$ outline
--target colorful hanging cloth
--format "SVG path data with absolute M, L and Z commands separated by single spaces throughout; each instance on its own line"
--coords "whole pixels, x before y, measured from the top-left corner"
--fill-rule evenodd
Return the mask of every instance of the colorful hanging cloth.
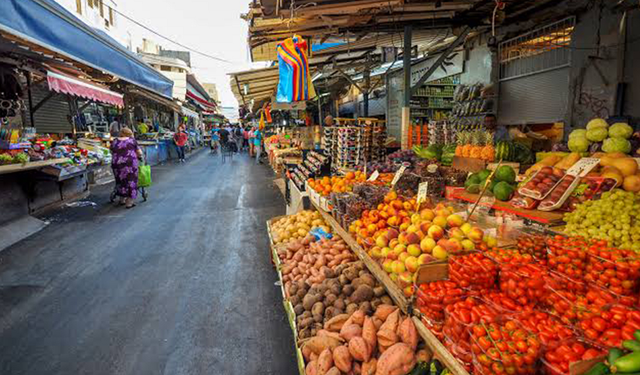
M 289 38 L 277 45 L 276 49 L 279 62 L 279 81 L 277 95 L 277 102 L 293 102 L 310 100 L 316 97 L 309 70 L 307 55 L 308 46 L 306 41 L 296 34 L 293 38 Z

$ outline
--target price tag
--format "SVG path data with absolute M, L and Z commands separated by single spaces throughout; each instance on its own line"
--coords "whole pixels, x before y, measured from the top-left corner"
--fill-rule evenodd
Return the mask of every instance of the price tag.
M 374 171 L 368 179 L 368 181 L 376 181 L 379 176 L 379 172 L 377 170 L 375 171 Z
M 584 177 L 594 168 L 600 163 L 600 159 L 598 158 L 583 157 L 570 168 L 567 170 L 566 174 L 574 176 Z
M 398 182 L 400 178 L 403 174 L 406 169 L 406 167 L 402 165 L 396 173 L 391 183 L 392 187 L 395 187 L 396 183 Z
M 426 200 L 429 182 L 426 181 L 421 183 L 420 182 L 417 197 L 417 201 L 418 207 Z

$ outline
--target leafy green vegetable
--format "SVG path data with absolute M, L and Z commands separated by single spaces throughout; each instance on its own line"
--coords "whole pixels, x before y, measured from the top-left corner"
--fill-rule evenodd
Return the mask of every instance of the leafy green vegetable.
M 590 145 L 589 141 L 586 138 L 577 137 L 569 139 L 568 144 L 569 149 L 573 152 L 582 153 L 587 151 Z
M 586 133 L 586 137 L 589 141 L 594 142 L 600 142 L 607 138 L 608 134 L 608 132 L 606 128 L 597 128 L 589 130 Z
M 611 137 L 615 137 L 627 139 L 630 138 L 633 133 L 633 130 L 628 124 L 624 123 L 614 123 L 609 129 L 609 134 Z
M 573 130 L 569 135 L 569 139 L 575 138 L 578 137 L 582 138 L 586 138 L 587 130 L 585 129 L 575 129 L 577 130 Z
M 610 137 L 612 138 L 605 139 L 603 143 L 602 150 L 608 153 L 616 152 L 629 153 L 631 150 L 631 144 L 627 139 L 623 138 L 615 137 Z

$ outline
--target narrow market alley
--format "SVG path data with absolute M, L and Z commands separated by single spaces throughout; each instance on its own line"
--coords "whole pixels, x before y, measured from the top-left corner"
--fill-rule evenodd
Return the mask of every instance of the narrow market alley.
M 245 153 L 222 165 L 220 158 L 202 150 L 184 164 L 171 163 L 153 168 L 154 185 L 149 190 L 149 201 L 129 210 L 109 204 L 110 184 L 94 190 L 89 198 L 96 206 L 65 208 L 46 217 L 52 223 L 41 232 L 0 252 L 0 374 L 22 375 L 55 374 L 294 374 L 297 370 L 292 336 L 283 307 L 276 275 L 270 263 L 265 220 L 284 213 L 282 197 L 272 181 L 273 173 L 263 166 L 257 166 Z

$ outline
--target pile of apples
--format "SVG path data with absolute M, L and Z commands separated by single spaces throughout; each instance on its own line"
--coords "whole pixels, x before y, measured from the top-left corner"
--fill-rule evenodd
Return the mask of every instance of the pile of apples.
M 413 295 L 413 280 L 420 266 L 431 262 L 448 260 L 449 254 L 465 251 L 482 250 L 498 245 L 496 238 L 486 235 L 482 229 L 465 221 L 462 216 L 454 213 L 454 208 L 439 204 L 432 208 L 424 208 L 417 212 L 415 201 L 404 201 L 391 192 L 385 198 L 385 202 L 378 206 L 378 209 L 365 212 L 360 220 L 354 222 L 350 228 L 352 232 L 357 234 L 360 243 L 364 245 L 371 257 L 378 261 L 391 279 L 402 287 L 406 296 Z

